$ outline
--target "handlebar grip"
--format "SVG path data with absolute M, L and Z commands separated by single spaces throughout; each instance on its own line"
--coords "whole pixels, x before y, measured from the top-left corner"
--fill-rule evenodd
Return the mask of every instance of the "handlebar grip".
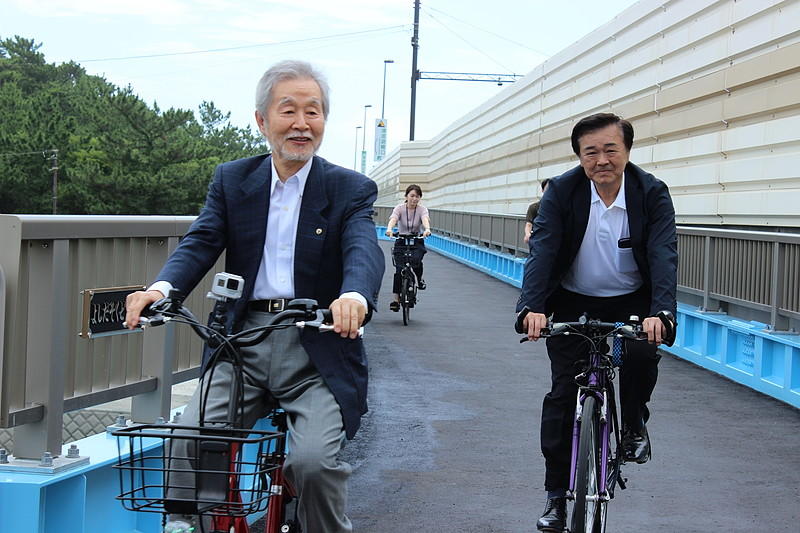
M 157 301 L 144 307 L 140 312 L 140 317 L 148 318 L 160 313 L 158 310 L 154 308 L 161 300 Z
M 666 332 L 665 338 L 661 341 L 669 347 L 673 345 L 676 339 L 677 322 L 671 311 L 663 310 L 658 312 L 656 316 L 659 318 Z

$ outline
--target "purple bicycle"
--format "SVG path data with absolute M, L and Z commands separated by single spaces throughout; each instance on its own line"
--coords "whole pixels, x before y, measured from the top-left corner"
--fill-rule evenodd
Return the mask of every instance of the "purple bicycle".
M 573 429 L 569 489 L 567 496 L 573 503 L 569 527 L 569 533 L 603 533 L 606 529 L 607 504 L 613 497 L 618 484 L 621 490 L 626 488 L 621 469 L 625 461 L 621 440 L 621 430 L 614 386 L 617 368 L 621 363 L 621 351 L 625 339 L 637 341 L 647 341 L 647 335 L 642 329 L 638 317 L 632 316 L 629 323 L 609 323 L 582 317 L 576 322 L 549 323 L 541 332 L 542 338 L 566 335 L 576 335 L 585 339 L 589 346 L 588 358 L 577 377 L 578 390 Z M 657 315 L 667 331 L 663 343 L 671 346 L 675 339 L 676 322 L 670 311 L 661 311 Z M 612 339 L 612 349 L 609 355 L 607 339 Z M 520 342 L 528 340 L 525 336 Z

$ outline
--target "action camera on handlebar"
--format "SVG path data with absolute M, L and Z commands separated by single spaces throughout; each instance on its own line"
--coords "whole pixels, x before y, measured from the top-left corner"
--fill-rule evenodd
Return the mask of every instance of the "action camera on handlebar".
M 241 298 L 244 287 L 244 279 L 240 276 L 224 272 L 215 274 L 212 284 L 211 292 L 207 293 L 207 297 L 217 300 L 236 299 Z

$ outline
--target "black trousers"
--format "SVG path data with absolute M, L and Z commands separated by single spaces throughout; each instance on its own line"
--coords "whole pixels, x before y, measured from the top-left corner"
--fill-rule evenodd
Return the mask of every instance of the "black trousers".
M 586 343 L 576 336 L 561 336 L 547 339 L 546 343 L 551 364 L 552 385 L 543 402 L 541 428 L 541 447 L 546 466 L 545 487 L 548 491 L 568 488 L 571 453 L 571 444 L 577 389 L 575 378 L 580 361 L 584 361 L 589 357 Z M 656 383 L 660 356 L 655 345 L 645 342 L 627 341 L 620 376 L 620 400 L 624 425 L 635 427 L 650 418 L 647 406 Z M 632 314 L 644 319 L 649 314 L 650 296 L 644 289 L 628 294 L 612 297 L 595 297 L 578 294 L 559 288 L 552 298 L 555 322 L 575 321 L 585 312 L 591 318 L 609 322 L 627 321 Z
M 393 249 L 393 257 L 396 270 L 393 279 L 393 288 L 392 292 L 399 295 L 402 278 L 400 273 L 405 263 L 404 253 L 406 249 L 410 249 L 412 256 L 412 269 L 417 277 L 417 280 L 421 280 L 423 273 L 423 266 L 422 259 L 427 251 L 423 239 L 414 239 L 414 246 L 409 247 L 396 240 Z

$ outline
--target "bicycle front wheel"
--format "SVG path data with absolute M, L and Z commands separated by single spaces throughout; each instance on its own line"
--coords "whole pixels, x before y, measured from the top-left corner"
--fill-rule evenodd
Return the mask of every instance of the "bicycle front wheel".
M 404 276 L 401 285 L 401 303 L 403 320 L 403 324 L 407 326 L 410 319 L 410 310 L 412 303 L 411 296 L 413 289 L 413 282 L 406 276 Z
M 602 501 L 599 493 L 601 472 L 600 467 L 600 434 L 599 427 L 600 423 L 596 397 L 589 395 L 584 401 L 583 405 L 576 470 L 575 487 L 575 501 L 572 514 L 570 533 L 601 533 L 604 520 L 606 502 Z

